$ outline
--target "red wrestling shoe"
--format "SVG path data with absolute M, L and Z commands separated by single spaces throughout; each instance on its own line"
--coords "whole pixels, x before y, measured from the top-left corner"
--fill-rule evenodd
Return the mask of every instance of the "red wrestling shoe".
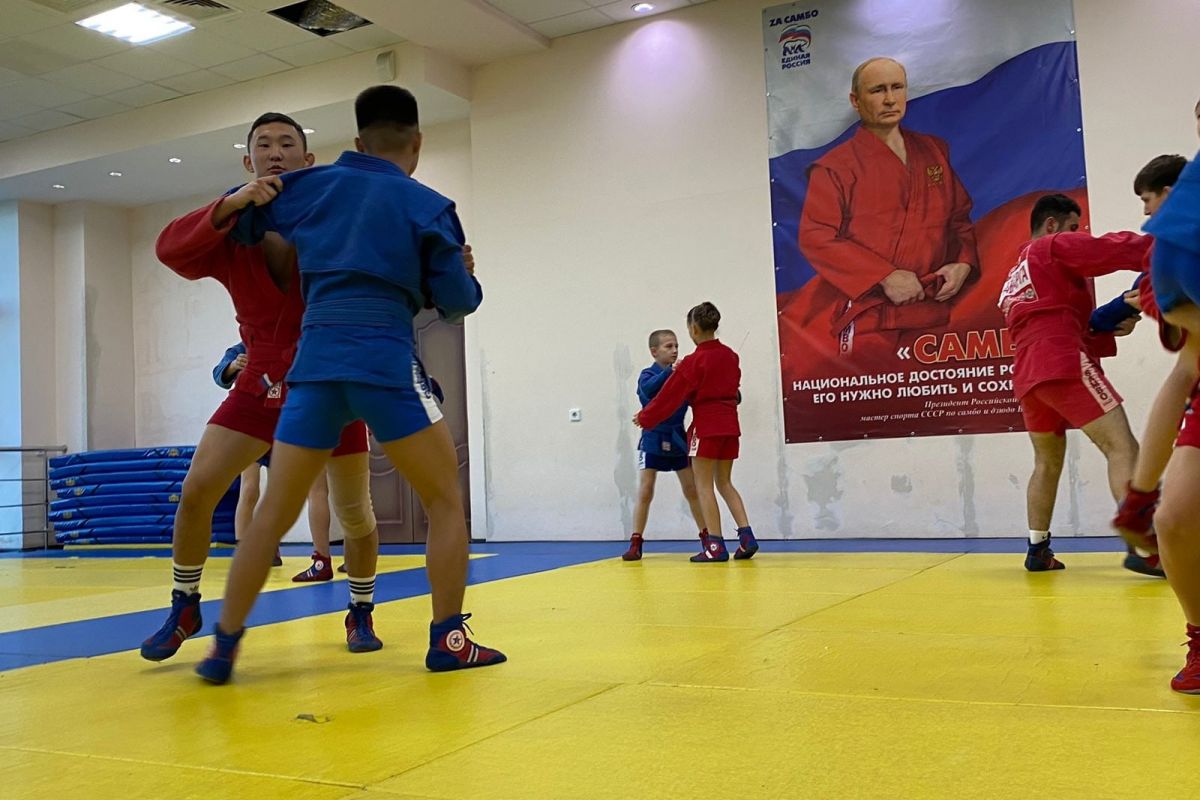
M 627 561 L 634 561 L 641 560 L 642 556 L 643 537 L 639 534 L 634 533 L 631 537 L 628 550 L 621 556 L 622 560 Z
M 293 577 L 292 582 L 318 582 L 329 581 L 333 579 L 333 571 L 330 559 L 326 556 L 314 551 L 312 555 L 312 563 L 309 568 Z
M 1200 694 L 1200 626 L 1194 626 L 1188 623 L 1187 628 L 1188 643 L 1187 641 L 1188 651 L 1184 668 L 1171 680 L 1171 688 L 1175 691 L 1190 694 Z

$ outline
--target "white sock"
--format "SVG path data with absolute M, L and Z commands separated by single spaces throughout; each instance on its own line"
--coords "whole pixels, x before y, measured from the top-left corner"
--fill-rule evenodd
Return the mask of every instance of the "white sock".
M 1050 531 L 1041 531 L 1030 529 L 1029 532 L 1029 543 L 1032 545 L 1036 545 L 1046 541 L 1050 538 Z
M 185 566 L 173 561 L 174 589 L 188 595 L 198 593 L 204 565 L 194 566 Z
M 348 577 L 348 581 L 351 597 L 351 602 L 356 604 L 361 603 L 372 604 L 375 589 L 376 579 L 375 575 L 370 576 L 361 578 L 352 576 Z

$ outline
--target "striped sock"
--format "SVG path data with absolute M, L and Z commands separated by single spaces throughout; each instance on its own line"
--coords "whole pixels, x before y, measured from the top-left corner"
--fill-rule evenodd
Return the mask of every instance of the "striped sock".
M 174 589 L 187 595 L 198 594 L 204 565 L 194 566 L 185 566 L 173 561 L 173 569 Z
M 348 580 L 351 598 L 351 602 L 356 604 L 361 603 L 368 604 L 372 604 L 374 596 L 376 580 L 376 576 L 372 575 L 367 577 L 358 577 L 350 576 Z

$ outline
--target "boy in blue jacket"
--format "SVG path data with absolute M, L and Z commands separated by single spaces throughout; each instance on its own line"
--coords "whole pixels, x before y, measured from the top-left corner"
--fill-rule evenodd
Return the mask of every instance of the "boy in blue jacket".
M 643 547 L 643 535 L 648 518 L 649 508 L 654 496 L 657 474 L 661 472 L 673 472 L 678 475 L 682 490 L 697 526 L 702 542 L 707 534 L 688 456 L 684 427 L 684 420 L 688 408 L 686 402 L 667 420 L 653 429 L 643 431 L 639 443 L 639 462 L 640 476 L 638 497 L 634 512 L 633 529 L 628 550 L 622 556 L 623 561 L 641 560 Z M 640 373 L 638 381 L 638 398 L 643 408 L 657 395 L 671 375 L 678 356 L 678 341 L 674 332 L 666 329 L 654 331 L 649 338 L 649 349 L 654 362 Z
M 465 239 L 452 202 L 410 178 L 418 163 L 422 140 L 415 97 L 400 87 L 382 84 L 363 91 L 356 100 L 357 152 L 345 151 L 336 163 L 259 179 L 254 210 L 241 216 L 235 236 L 252 243 L 274 230 L 296 246 L 306 307 L 299 346 L 288 379 L 289 389 L 277 428 L 272 456 L 272 481 L 231 566 L 213 650 L 196 672 L 213 684 L 228 681 L 246 619 L 265 580 L 272 551 L 299 514 L 309 487 L 325 465 L 347 422 L 364 419 L 387 456 L 418 494 L 430 522 L 426 561 L 434 608 L 425 667 L 436 672 L 492 665 L 507 660 L 501 652 L 477 645 L 469 638 L 462 606 L 468 568 L 468 537 L 453 440 L 415 353 L 413 318 L 428 301 L 447 321 L 458 322 L 480 305 L 483 291 L 462 260 Z

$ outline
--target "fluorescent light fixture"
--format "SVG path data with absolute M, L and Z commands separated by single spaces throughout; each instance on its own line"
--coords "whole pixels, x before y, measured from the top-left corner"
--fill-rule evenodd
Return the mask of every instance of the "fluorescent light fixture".
M 246 149 L 246 145 L 242 143 L 236 143 L 232 146 L 236 149 Z
M 118 171 L 111 171 L 107 174 L 112 177 L 120 177 L 124 174 L 123 173 Z
M 177 157 L 172 157 L 168 159 L 169 163 L 176 164 L 182 163 L 180 162 L 183 160 Z
M 302 130 L 305 135 L 310 135 L 316 132 L 315 129 L 307 128 L 303 128 Z
M 62 190 L 66 188 L 64 184 L 52 184 L 52 188 L 58 190 Z
M 653 4 L 645 2 L 639 2 L 631 6 L 633 13 L 644 14 L 652 12 L 655 8 Z
M 192 30 L 195 26 L 135 3 L 128 3 L 115 9 L 78 21 L 78 25 L 121 40 L 137 45 L 150 43 Z

